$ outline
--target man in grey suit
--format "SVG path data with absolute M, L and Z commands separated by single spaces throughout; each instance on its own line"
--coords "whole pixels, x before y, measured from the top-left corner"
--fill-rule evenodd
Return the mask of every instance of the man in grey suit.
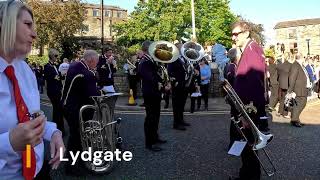
M 284 58 L 284 62 L 283 63 L 278 65 L 277 67 L 278 79 L 280 91 L 280 95 L 279 99 L 280 103 L 278 113 L 279 117 L 281 115 L 286 118 L 290 118 L 288 115 L 288 111 L 284 108 L 284 104 L 285 96 L 287 93 L 287 92 L 289 85 L 289 73 L 292 65 L 289 61 L 290 58 L 289 53 L 286 53 Z
M 295 58 L 296 60 L 292 65 L 289 76 L 289 84 L 288 93 L 293 93 L 296 95 L 295 99 L 297 103 L 293 107 L 291 117 L 291 124 L 296 127 L 302 127 L 303 125 L 300 121 L 299 117 L 301 113 L 305 107 L 307 102 L 308 90 L 308 88 L 311 88 L 311 83 L 308 77 L 308 75 L 303 64 L 304 60 L 301 54 L 298 53 Z

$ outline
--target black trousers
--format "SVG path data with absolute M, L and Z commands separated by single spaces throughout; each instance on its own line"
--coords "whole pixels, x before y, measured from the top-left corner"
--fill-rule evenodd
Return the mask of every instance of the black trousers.
M 279 100 L 279 85 L 275 84 L 270 86 L 271 93 L 270 100 L 270 104 L 269 102 L 270 107 L 274 108 L 278 102 Z
M 63 112 L 62 103 L 60 100 L 61 96 L 61 94 L 57 93 L 59 94 L 48 94 L 48 96 L 52 104 L 53 110 L 52 114 L 53 122 L 57 124 L 57 128 L 64 134 L 65 132 L 63 116 Z
M 203 99 L 205 104 L 205 108 L 208 108 L 208 96 L 209 86 L 209 82 L 208 84 L 200 85 L 200 91 L 202 95 L 202 96 L 197 98 L 197 103 L 199 109 L 201 105 L 201 99 Z
M 161 101 L 161 97 L 149 96 L 145 96 L 144 94 L 144 102 L 146 111 L 146 115 L 144 125 L 145 138 L 145 142 L 146 146 L 154 145 L 159 137 L 158 132 L 160 115 Z
M 132 88 L 134 100 L 135 99 L 137 98 L 137 85 L 138 79 L 137 75 L 128 75 L 129 87 L 131 90 Z
M 282 116 L 286 116 L 288 115 L 288 111 L 286 109 L 284 105 L 285 97 L 285 96 L 287 93 L 287 89 L 280 89 L 280 100 L 279 111 L 278 109 L 279 114 L 284 115 Z
M 251 146 L 247 144 L 243 150 L 241 156 L 242 162 L 242 166 L 240 169 L 239 175 L 241 180 L 259 180 L 261 175 L 260 163 L 259 162 Z M 232 146 L 233 142 L 244 138 L 242 136 L 234 124 L 232 120 L 231 122 L 230 127 L 230 141 L 229 148 Z M 253 135 L 250 129 L 243 129 L 243 131 L 249 142 L 253 142 Z M 252 119 L 257 126 L 258 128 L 259 126 L 259 115 L 253 115 Z M 236 110 L 233 108 L 231 108 L 231 112 L 236 121 L 237 119 L 238 121 Z
M 299 117 L 301 113 L 305 107 L 307 102 L 307 97 L 303 97 L 303 96 L 301 97 L 296 97 L 295 99 L 297 103 L 297 105 L 294 105 L 292 110 L 291 121 L 294 122 L 300 122 L 300 118 Z
M 174 121 L 173 126 L 177 126 L 184 122 L 183 113 L 184 113 L 184 109 L 186 101 L 186 93 L 183 87 L 179 88 L 173 88 L 172 91 L 172 101 L 173 111 Z

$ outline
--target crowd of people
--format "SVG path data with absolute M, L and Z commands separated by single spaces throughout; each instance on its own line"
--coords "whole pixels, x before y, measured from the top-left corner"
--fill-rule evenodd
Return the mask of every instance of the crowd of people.
M 285 118 L 291 119 L 291 125 L 298 127 L 302 127 L 303 125 L 301 122 L 299 117 L 305 106 L 307 101 L 307 97 L 317 95 L 319 98 L 319 85 L 320 63 L 319 56 L 310 57 L 310 55 L 304 56 L 300 53 L 283 52 L 276 61 L 274 57 L 266 57 L 267 70 L 268 84 L 268 88 L 270 92 L 269 107 L 271 111 L 276 111 L 276 105 L 279 103 L 278 109 L 276 114 L 279 118 L 281 116 Z M 291 94 L 295 97 L 293 106 L 286 106 L 285 102 Z

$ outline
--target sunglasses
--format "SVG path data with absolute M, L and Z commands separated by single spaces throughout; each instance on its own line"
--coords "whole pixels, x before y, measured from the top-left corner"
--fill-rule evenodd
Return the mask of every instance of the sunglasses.
M 245 31 L 242 31 L 238 32 L 232 33 L 232 36 L 236 36 L 236 37 L 240 34 L 244 32 Z
M 56 58 L 60 55 L 54 55 L 55 58 L 56 56 Z

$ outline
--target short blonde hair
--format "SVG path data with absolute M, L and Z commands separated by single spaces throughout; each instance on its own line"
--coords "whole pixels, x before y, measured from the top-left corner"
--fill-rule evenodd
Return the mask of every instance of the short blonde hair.
M 0 51 L 4 53 L 4 55 L 8 55 L 9 53 L 14 51 L 14 47 L 16 39 L 16 29 L 17 19 L 19 18 L 21 10 L 23 9 L 29 12 L 33 20 L 33 14 L 30 8 L 23 3 L 19 1 L 12 0 L 8 0 L 6 1 L 1 1 L 0 4 L 0 34 L 1 32 L 0 39 Z

